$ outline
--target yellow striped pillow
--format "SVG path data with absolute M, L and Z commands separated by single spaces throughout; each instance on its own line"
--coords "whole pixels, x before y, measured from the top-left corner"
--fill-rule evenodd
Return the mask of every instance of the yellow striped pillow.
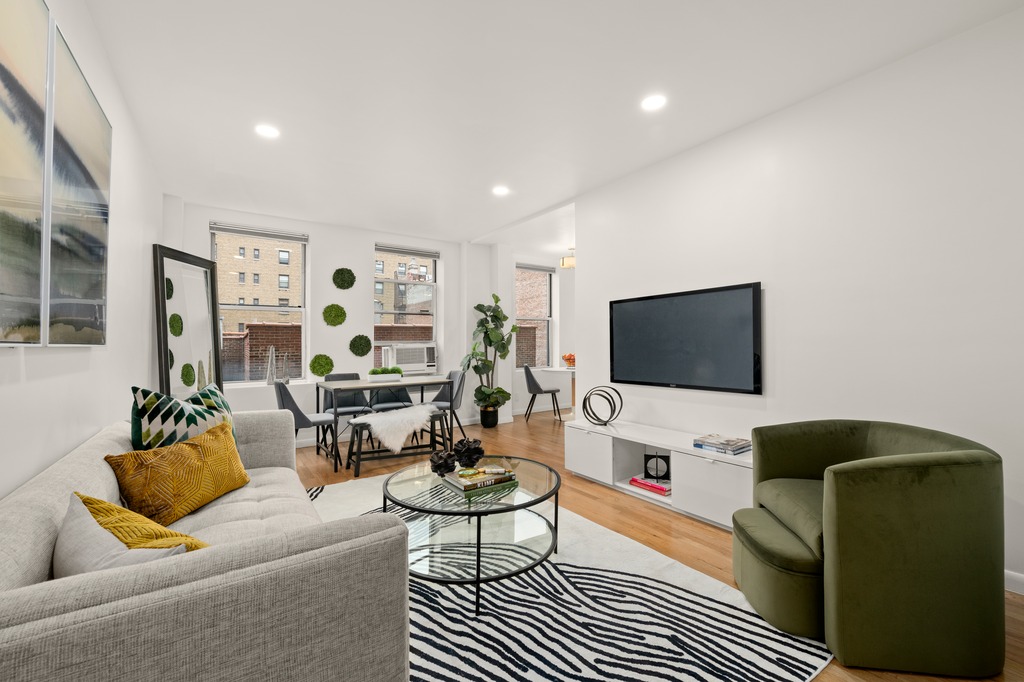
M 130 549 L 157 549 L 174 547 L 184 544 L 187 551 L 208 547 L 208 544 L 188 535 L 173 531 L 141 515 L 119 506 L 103 500 L 76 493 L 90 513 L 99 525 L 111 533 Z
M 134 451 L 118 455 L 107 455 L 105 459 L 113 469 L 119 485 L 121 495 L 128 508 L 163 525 L 168 525 L 221 496 L 248 483 L 250 479 L 241 462 L 229 423 L 223 422 L 190 439 L 155 449 Z

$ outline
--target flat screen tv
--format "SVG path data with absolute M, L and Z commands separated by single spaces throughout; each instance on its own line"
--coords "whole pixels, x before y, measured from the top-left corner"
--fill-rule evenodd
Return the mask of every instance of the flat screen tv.
M 762 394 L 761 359 L 761 282 L 610 301 L 610 380 L 615 383 L 633 384 L 754 394 Z

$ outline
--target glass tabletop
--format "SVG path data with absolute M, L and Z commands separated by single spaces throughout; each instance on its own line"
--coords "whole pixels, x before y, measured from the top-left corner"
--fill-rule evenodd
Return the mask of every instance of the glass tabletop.
M 514 485 L 497 485 L 493 491 L 482 489 L 469 494 L 457 490 L 449 483 L 431 471 L 429 463 L 425 462 L 406 468 L 390 476 L 386 481 L 383 488 L 385 498 L 405 508 L 428 514 L 471 516 L 476 515 L 486 515 L 529 507 L 544 501 L 556 493 L 560 485 L 560 475 L 547 465 L 528 459 L 508 457 L 484 457 L 476 467 L 491 465 L 503 466 L 514 471 L 516 476 Z

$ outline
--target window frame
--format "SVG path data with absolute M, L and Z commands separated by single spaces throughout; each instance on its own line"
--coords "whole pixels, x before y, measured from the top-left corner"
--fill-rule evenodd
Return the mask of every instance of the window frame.
M 290 265 L 290 250 L 278 249 L 278 265 Z
M 278 274 L 278 290 L 290 290 L 290 278 L 289 274 L 283 273 Z
M 381 347 L 395 344 L 410 343 L 437 344 L 438 328 L 440 314 L 439 303 L 438 269 L 441 257 L 439 252 L 426 251 L 410 247 L 405 247 L 376 243 L 374 253 L 374 289 L 372 314 L 374 355 L 375 365 L 379 363 Z M 378 327 L 396 324 L 395 320 L 402 319 L 398 316 L 404 316 L 413 320 L 429 318 L 430 324 L 430 338 L 426 340 L 409 341 L 378 338 Z M 408 292 L 408 286 L 429 287 L 430 297 L 430 313 L 414 312 L 385 307 L 383 299 L 387 297 L 387 288 L 390 284 L 394 289 L 395 303 L 399 297 L 406 298 L 402 291 Z M 416 279 L 411 280 L 406 277 L 410 271 L 408 263 L 414 260 L 429 261 L 429 265 L 415 266 Z M 380 260 L 379 255 L 392 258 L 401 258 L 403 262 L 397 263 L 393 260 Z M 387 273 L 387 262 L 393 263 L 393 272 Z M 377 284 L 384 288 L 381 294 L 377 292 Z M 390 317 L 392 322 L 384 323 L 385 317 Z M 423 274 L 423 270 L 429 270 L 428 274 Z M 399 265 L 406 266 L 400 270 Z
M 548 317 L 527 317 L 519 315 L 519 306 L 518 293 L 514 281 L 513 290 L 513 297 L 516 313 L 515 324 L 521 327 L 524 322 L 536 321 L 545 323 L 547 328 L 546 339 L 546 363 L 532 365 L 531 367 L 543 368 L 558 367 L 553 358 L 554 314 L 554 278 L 555 272 L 553 268 L 516 263 L 515 272 L 521 270 L 535 272 L 540 272 L 546 275 L 547 285 L 547 303 Z M 521 368 L 517 356 L 514 360 L 517 369 Z

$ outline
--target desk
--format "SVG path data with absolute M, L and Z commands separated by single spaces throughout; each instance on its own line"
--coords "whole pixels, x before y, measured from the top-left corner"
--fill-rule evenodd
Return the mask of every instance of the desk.
M 571 385 L 571 397 L 573 412 L 576 404 L 575 396 L 576 390 L 575 367 L 554 367 L 540 368 L 540 371 L 559 373 L 571 373 L 572 380 Z
M 403 377 L 397 380 L 375 381 L 361 379 L 355 380 L 323 381 L 317 382 L 316 401 L 316 413 L 321 411 L 321 391 L 329 391 L 336 396 L 338 392 L 353 391 L 369 391 L 371 395 L 375 392 L 384 389 L 420 387 L 420 403 L 424 402 L 424 394 L 426 386 L 437 386 L 448 385 L 449 395 L 452 395 L 452 382 L 445 375 L 425 375 L 419 376 Z M 336 465 L 339 460 L 338 441 L 338 414 L 334 412 L 334 444 L 333 453 Z M 401 456 L 422 452 L 429 452 L 429 445 L 424 445 L 413 448 L 403 449 Z M 336 399 L 333 404 L 338 404 Z

